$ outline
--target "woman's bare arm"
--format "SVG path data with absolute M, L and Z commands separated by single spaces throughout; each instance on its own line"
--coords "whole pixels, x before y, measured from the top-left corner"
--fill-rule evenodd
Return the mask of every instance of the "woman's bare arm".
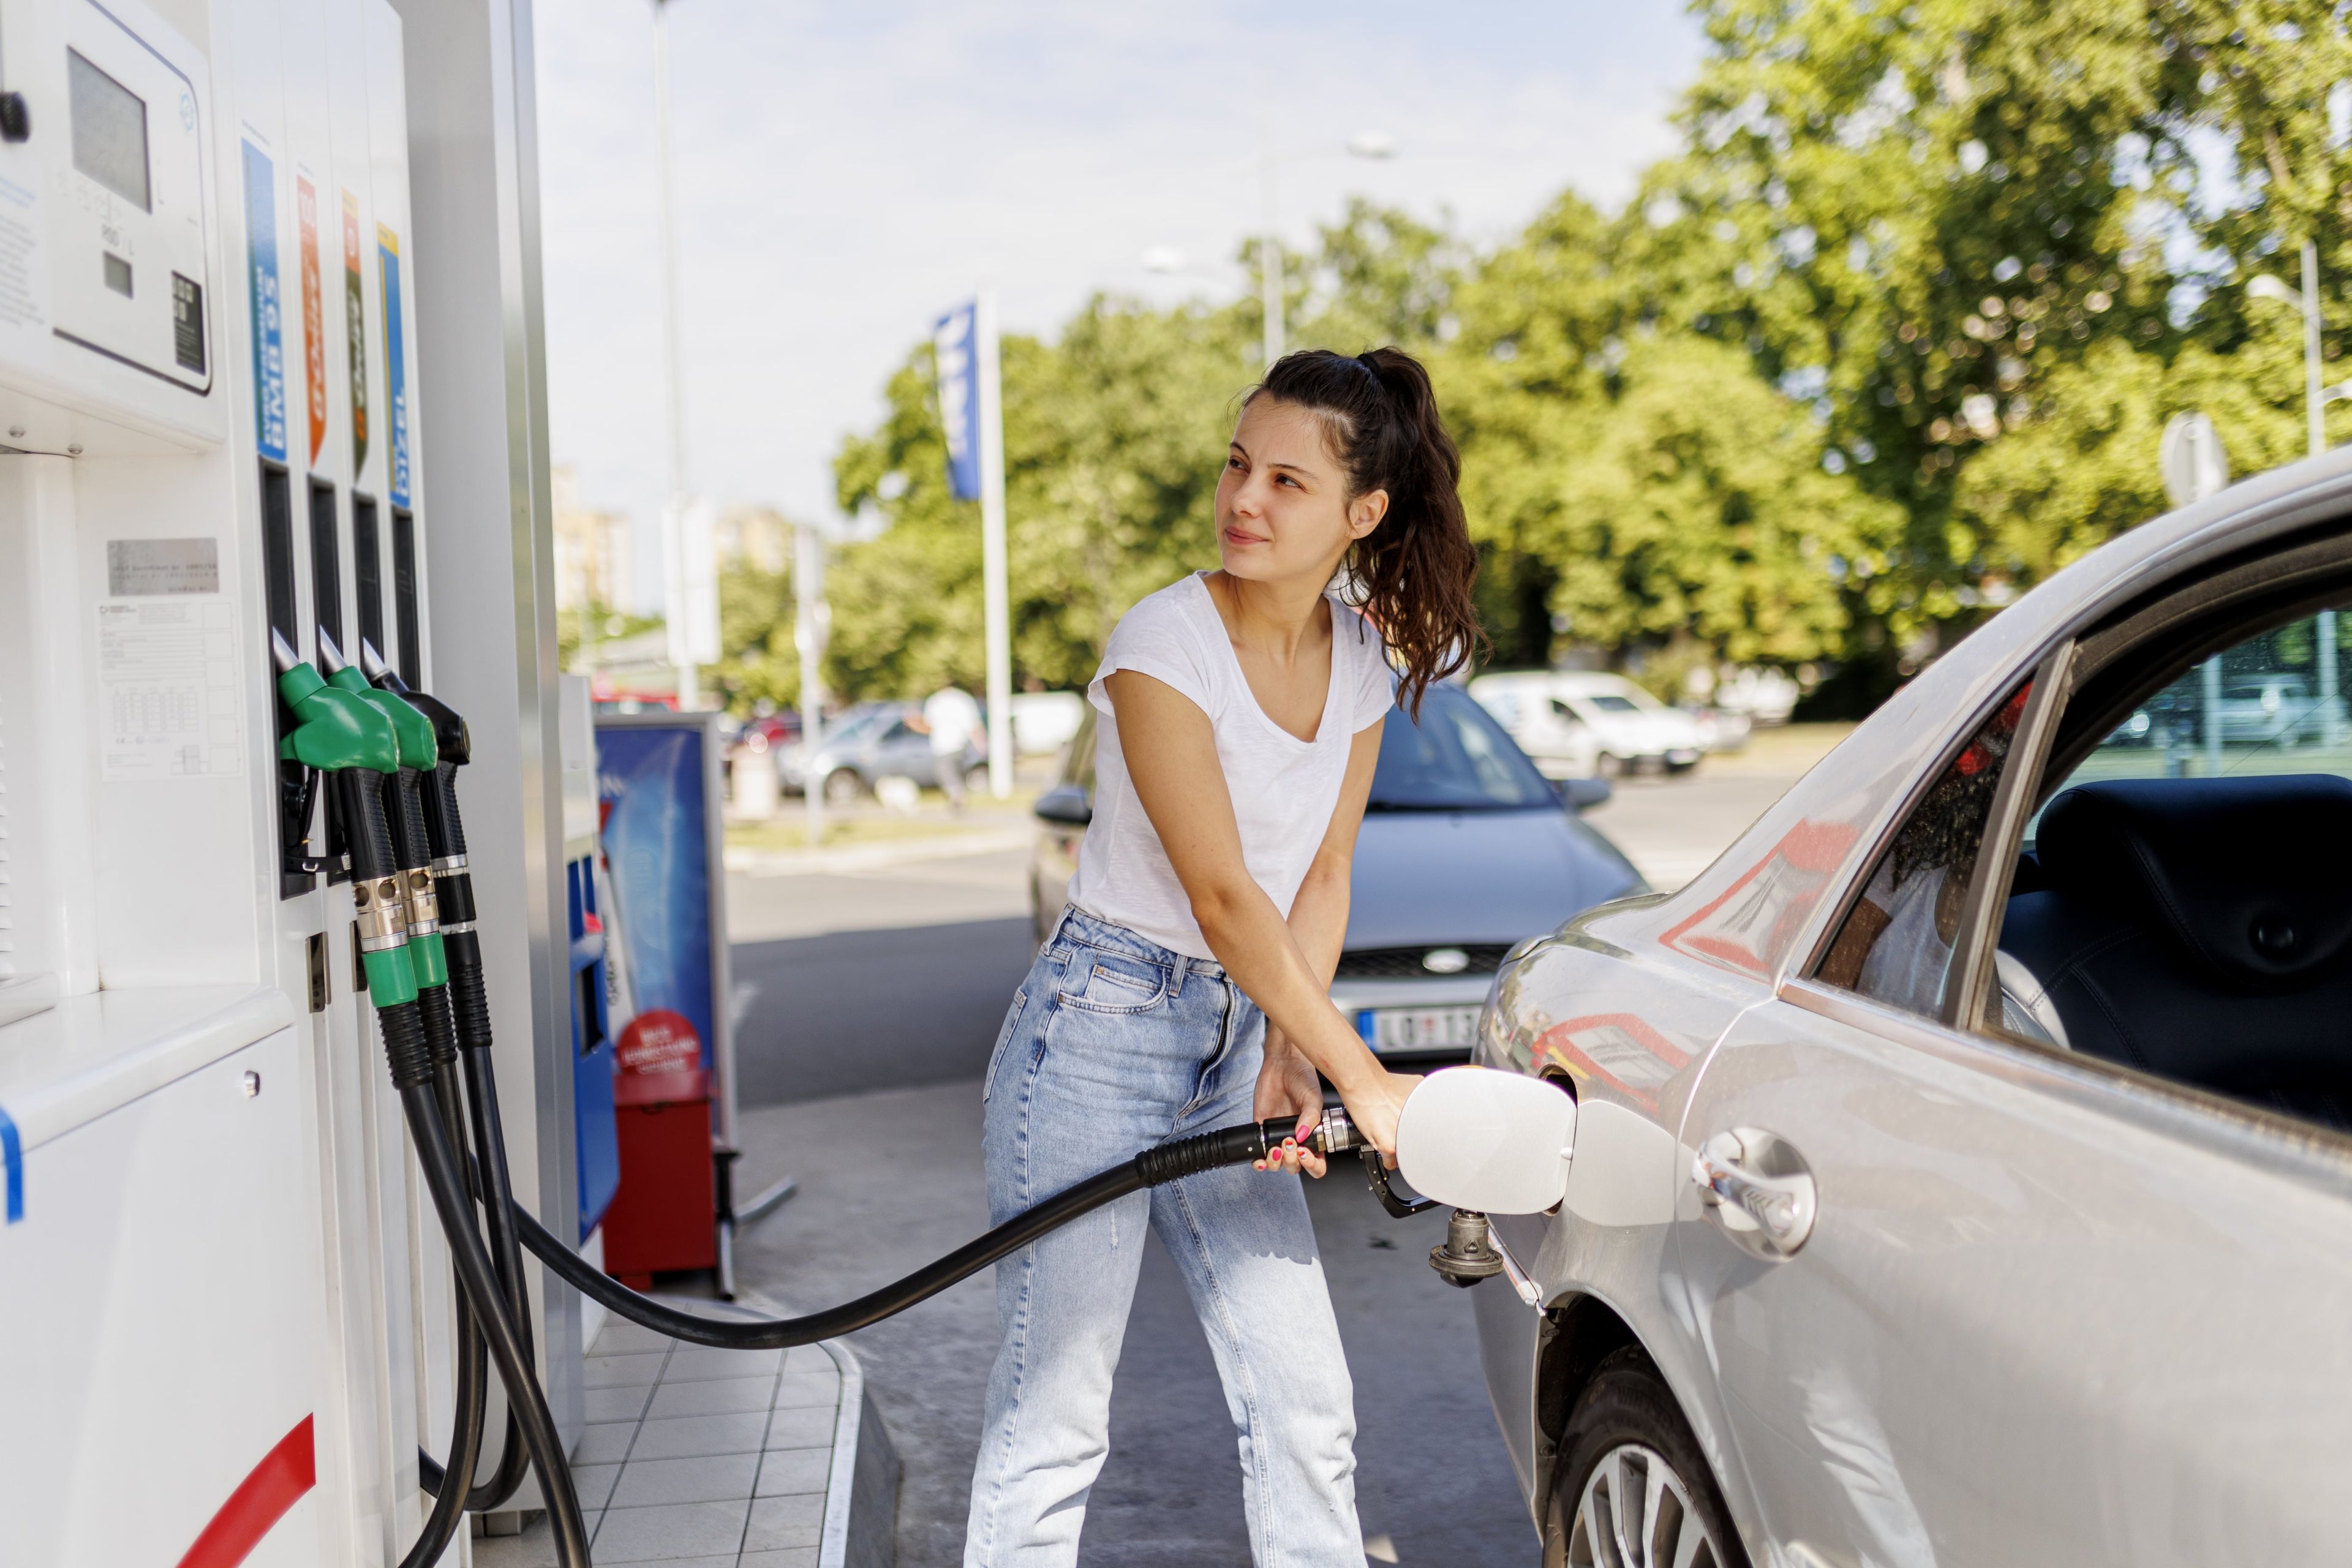
M 1120 749 L 1131 781 L 1181 882 L 1207 943 L 1232 979 L 1293 1045 L 1336 1086 L 1359 1128 L 1384 1153 L 1392 1152 L 1396 1113 L 1414 1080 L 1388 1073 L 1333 1006 L 1327 991 L 1346 923 L 1344 880 L 1378 751 L 1378 727 L 1356 736 L 1340 801 L 1309 877 L 1330 875 L 1336 837 L 1345 851 L 1335 866 L 1343 886 L 1336 901 L 1337 918 L 1310 916 L 1309 941 L 1329 949 L 1320 966 L 1310 961 L 1289 923 L 1249 874 L 1209 718 L 1193 701 L 1162 682 L 1136 671 L 1122 669 L 1105 681 L 1118 721 Z
M 1324 838 L 1293 902 L 1287 923 L 1318 984 L 1328 994 L 1344 942 L 1349 909 L 1354 847 L 1378 758 L 1381 721 L 1355 735 L 1340 795 Z M 1322 1115 L 1322 1094 L 1314 1066 L 1270 1020 L 1266 1027 L 1264 1063 L 1255 1089 L 1254 1114 L 1260 1121 L 1295 1115 L 1303 1136 Z M 1319 1178 L 1328 1169 L 1324 1159 L 1303 1148 L 1263 1168 L 1301 1171 Z

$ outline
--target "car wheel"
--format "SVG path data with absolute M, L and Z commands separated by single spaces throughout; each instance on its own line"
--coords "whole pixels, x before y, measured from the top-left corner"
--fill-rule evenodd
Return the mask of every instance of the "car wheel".
M 1604 752 L 1596 756 L 1594 766 L 1595 776 L 1612 779 L 1622 776 L 1628 772 L 1627 762 L 1612 753 Z
M 1671 775 L 1679 775 L 1688 773 L 1698 764 L 1695 758 L 1691 761 L 1678 763 L 1670 761 L 1665 763 L 1665 772 Z
M 838 768 L 826 774 L 823 786 L 824 798 L 829 805 L 846 807 L 856 803 L 863 792 L 863 784 L 853 768 Z
M 1578 1401 L 1566 1426 L 1564 1449 L 1548 1503 L 1543 1561 L 1546 1568 L 1745 1568 L 1748 1562 L 1695 1438 L 1667 1387 L 1641 1351 L 1627 1348 L 1604 1360 Z

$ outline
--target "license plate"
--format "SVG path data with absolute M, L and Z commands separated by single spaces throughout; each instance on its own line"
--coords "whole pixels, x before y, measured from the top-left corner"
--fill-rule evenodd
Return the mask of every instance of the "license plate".
M 1430 1008 L 1392 1008 L 1360 1010 L 1355 1016 L 1360 1035 L 1375 1052 L 1439 1049 L 1466 1049 L 1474 1045 L 1481 1007 L 1475 1005 Z

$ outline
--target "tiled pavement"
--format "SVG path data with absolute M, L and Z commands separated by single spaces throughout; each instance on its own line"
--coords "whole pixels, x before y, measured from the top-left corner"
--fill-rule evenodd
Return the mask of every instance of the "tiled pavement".
M 824 1346 L 764 1351 L 729 1351 L 685 1345 L 617 1319 L 601 1331 L 585 1363 L 587 1426 L 573 1457 L 573 1473 L 598 1566 L 657 1563 L 672 1568 L 818 1568 L 843 1393 L 843 1373 Z M 476 1568 L 545 1568 L 556 1560 L 544 1516 L 535 1516 L 520 1536 L 477 1538 L 472 1543 Z

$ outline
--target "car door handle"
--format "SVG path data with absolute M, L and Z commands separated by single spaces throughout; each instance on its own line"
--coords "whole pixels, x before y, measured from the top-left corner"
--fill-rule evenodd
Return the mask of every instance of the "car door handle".
M 1756 1256 L 1776 1260 L 1794 1255 L 1809 1239 L 1819 1211 L 1815 1179 L 1791 1146 L 1776 1135 L 1759 1129 L 1738 1128 L 1714 1135 L 1694 1155 L 1690 1173 L 1708 1215 L 1737 1244 Z

